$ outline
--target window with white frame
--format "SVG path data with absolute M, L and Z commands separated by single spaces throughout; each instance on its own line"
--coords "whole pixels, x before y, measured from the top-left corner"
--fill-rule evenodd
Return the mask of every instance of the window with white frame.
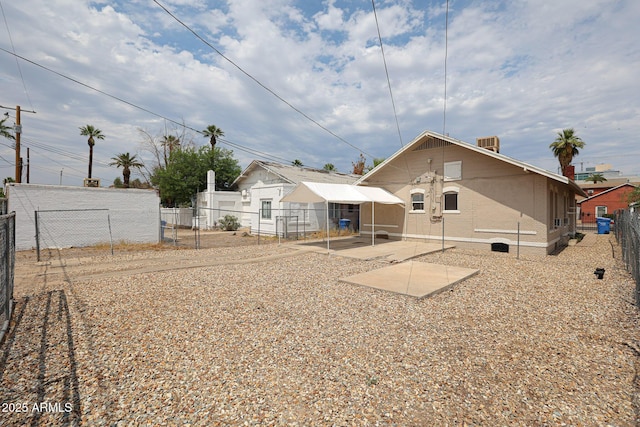
M 459 202 L 458 198 L 459 192 L 459 187 L 446 187 L 443 189 L 444 203 L 444 207 L 443 212 L 448 213 L 459 213 Z
M 596 206 L 596 217 L 603 217 L 606 213 L 607 215 L 607 206 Z
M 455 161 L 451 162 L 444 162 L 444 181 L 453 181 L 462 179 L 462 161 Z
M 334 219 L 339 219 L 341 215 L 341 205 L 338 203 L 329 203 L 329 218 Z
M 262 200 L 261 203 L 261 219 L 266 219 L 270 220 L 272 217 L 271 206 L 272 208 L 272 200 Z
M 425 197 L 425 189 L 412 189 L 411 192 L 411 212 L 416 213 L 424 213 Z

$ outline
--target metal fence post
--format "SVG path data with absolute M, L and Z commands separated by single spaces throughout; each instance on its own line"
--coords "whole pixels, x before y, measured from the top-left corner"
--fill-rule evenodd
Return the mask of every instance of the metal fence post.
M 40 241 L 39 230 L 38 215 L 38 211 L 34 211 L 35 225 L 35 237 L 36 243 L 37 261 L 40 262 Z

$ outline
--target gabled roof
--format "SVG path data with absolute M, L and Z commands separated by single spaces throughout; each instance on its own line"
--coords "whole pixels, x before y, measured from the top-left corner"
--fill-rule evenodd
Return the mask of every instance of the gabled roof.
M 572 180 L 566 177 L 529 164 L 478 146 L 427 130 L 426 130 L 369 172 L 356 181 L 356 185 L 362 184 L 374 175 L 392 161 L 420 144 L 424 142 L 425 138 L 429 137 L 437 139 L 478 153 L 510 164 L 523 169 L 523 170 L 541 175 L 561 183 L 569 185 L 573 189 L 576 194 L 586 197 L 586 193 Z
M 599 189 L 604 188 L 606 189 L 616 187 L 622 184 L 629 183 L 636 185 L 640 185 L 640 178 L 636 177 L 630 178 L 610 178 L 603 182 L 593 183 L 589 183 L 582 181 L 575 181 L 583 190 L 594 189 Z
M 603 195 L 616 190 L 623 187 L 628 186 L 634 188 L 638 187 L 637 186 L 633 184 L 629 183 L 625 183 L 614 187 L 598 193 L 586 198 L 579 201 L 576 203 L 580 204 L 586 201 L 588 201 L 599 197 Z
M 267 171 L 286 183 L 295 184 L 305 181 L 342 184 L 352 184 L 360 177 L 359 175 L 347 174 L 319 169 L 289 165 L 272 162 L 253 160 L 245 170 L 233 181 L 232 186 L 236 185 L 256 170 L 263 169 Z

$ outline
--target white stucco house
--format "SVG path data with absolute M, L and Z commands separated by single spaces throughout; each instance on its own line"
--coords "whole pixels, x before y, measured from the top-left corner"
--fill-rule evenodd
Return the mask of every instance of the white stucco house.
M 231 214 L 239 218 L 242 226 L 250 228 L 252 233 L 271 234 L 303 233 L 324 229 L 326 225 L 326 208 L 323 204 L 303 203 L 285 203 L 280 200 L 292 191 L 297 184 L 304 181 L 326 183 L 352 184 L 361 176 L 265 161 L 253 160 L 231 186 L 236 190 L 231 192 L 214 191 L 210 188 L 199 196 L 199 206 L 207 206 L 199 211 L 201 216 L 212 215 L 203 221 L 209 226 L 213 221 L 227 214 Z M 355 227 L 360 216 L 355 205 L 331 205 L 330 220 L 336 223 L 342 218 L 351 218 Z

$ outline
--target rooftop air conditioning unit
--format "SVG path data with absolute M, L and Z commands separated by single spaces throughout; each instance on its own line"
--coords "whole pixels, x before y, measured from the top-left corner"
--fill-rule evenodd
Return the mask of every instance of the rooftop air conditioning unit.
M 499 153 L 500 145 L 499 136 L 491 136 L 489 137 L 481 137 L 476 139 L 477 145 L 478 147 L 487 149 L 497 153 Z

